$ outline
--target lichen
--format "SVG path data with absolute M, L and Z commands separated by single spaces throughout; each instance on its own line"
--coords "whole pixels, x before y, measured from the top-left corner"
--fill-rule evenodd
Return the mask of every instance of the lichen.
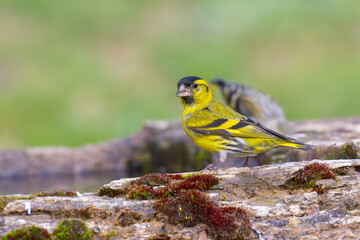
M 46 240 L 51 239 L 51 237 L 47 230 L 43 228 L 41 228 L 34 226 L 30 226 L 28 227 L 23 227 L 19 229 L 8 233 L 4 236 L 3 236 L 2 240 L 15 240 L 19 239 L 24 240 Z
M 54 238 L 58 240 L 67 240 L 71 239 L 76 240 L 89 240 L 91 239 L 91 235 L 86 225 L 83 221 L 76 219 L 65 219 L 59 224 L 53 233 Z

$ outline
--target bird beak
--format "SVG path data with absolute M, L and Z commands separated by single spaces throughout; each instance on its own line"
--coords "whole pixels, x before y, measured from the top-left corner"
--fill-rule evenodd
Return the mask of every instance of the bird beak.
M 176 94 L 177 97 L 186 97 L 191 96 L 191 93 L 184 85 L 183 83 L 178 90 Z

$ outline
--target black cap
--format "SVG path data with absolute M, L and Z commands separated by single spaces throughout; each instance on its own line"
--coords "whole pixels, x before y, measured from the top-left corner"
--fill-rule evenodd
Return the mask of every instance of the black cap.
M 177 85 L 178 89 L 183 83 L 185 86 L 189 86 L 195 81 L 201 79 L 201 78 L 194 76 L 188 76 L 186 77 L 185 77 L 179 80 L 179 81 Z

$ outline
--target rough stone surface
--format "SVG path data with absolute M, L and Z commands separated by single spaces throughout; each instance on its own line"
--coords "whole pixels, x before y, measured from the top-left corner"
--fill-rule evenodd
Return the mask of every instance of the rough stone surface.
M 240 207 L 248 211 L 254 233 L 248 239 L 261 239 L 258 234 L 264 239 L 360 239 L 360 159 L 344 159 L 342 160 L 314 160 L 310 163 L 325 163 L 337 176 L 336 180 L 330 179 L 325 179 L 316 181 L 316 187 L 324 189 L 321 195 L 312 189 L 290 189 L 285 186 L 286 181 L 291 178 L 309 162 L 293 162 L 248 168 L 231 168 L 218 170 L 217 176 L 221 179 L 220 183 L 206 193 L 217 206 L 229 206 Z M 60 221 L 66 218 L 80 218 L 85 222 L 92 233 L 94 239 L 104 239 L 107 235 L 109 239 L 155 239 L 160 236 L 166 236 L 172 239 L 209 239 L 203 224 L 199 224 L 193 227 L 184 227 L 168 224 L 165 216 L 155 211 L 152 207 L 155 200 L 125 200 L 125 196 L 117 197 L 99 196 L 95 193 L 87 193 L 79 197 L 41 197 L 25 200 L 18 200 L 14 199 L 6 205 L 0 216 L 0 236 L 8 232 L 24 226 L 35 225 L 53 232 Z M 114 181 L 103 186 L 109 190 L 128 192 L 127 186 L 133 179 L 128 178 Z M 26 213 L 25 202 L 31 202 L 31 216 Z M 126 216 L 126 220 L 119 218 L 119 214 Z

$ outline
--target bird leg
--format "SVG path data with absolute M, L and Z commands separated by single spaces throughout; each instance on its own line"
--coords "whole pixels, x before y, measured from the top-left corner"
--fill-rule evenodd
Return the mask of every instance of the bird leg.
M 243 167 L 251 167 L 250 163 L 249 165 L 248 162 L 249 156 L 248 158 L 247 156 L 243 165 Z

